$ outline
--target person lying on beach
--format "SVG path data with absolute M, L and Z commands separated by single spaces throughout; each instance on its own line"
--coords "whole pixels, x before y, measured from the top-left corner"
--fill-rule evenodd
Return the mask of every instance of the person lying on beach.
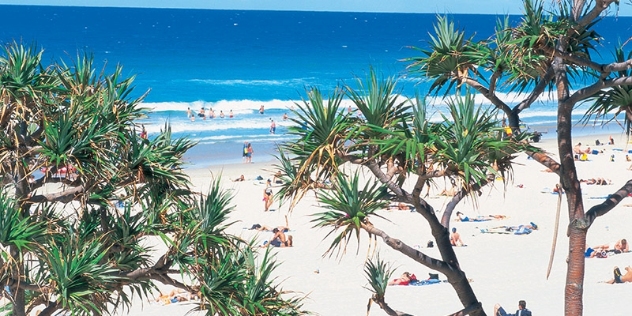
M 408 272 L 404 272 L 399 278 L 396 278 L 388 282 L 388 285 L 408 285 L 412 280 L 416 280 L 416 277 Z
M 629 252 L 629 244 L 628 244 L 626 239 L 621 239 L 612 243 L 594 246 L 589 248 L 594 250 L 597 251 L 601 251 L 612 252 L 616 253 Z
M 598 178 L 592 178 L 588 179 L 580 179 L 580 183 L 585 183 L 588 185 L 608 185 L 612 184 L 612 181 L 610 179 Z
M 462 212 L 458 211 L 456 212 L 457 220 L 456 218 L 457 221 L 466 222 L 473 222 L 488 221 L 493 219 L 498 220 L 504 219 L 507 217 L 504 215 L 489 215 L 485 216 L 479 215 L 475 218 L 471 218 L 465 215 Z
M 243 174 L 241 176 L 233 180 L 233 182 L 241 182 L 245 181 L 245 178 Z
M 455 196 L 457 192 L 456 193 L 456 188 L 454 186 L 449 189 L 445 189 L 440 192 L 439 195 L 442 196 L 446 196 L 451 197 Z
M 163 305 L 167 305 L 175 303 L 193 300 L 198 298 L 198 296 L 190 293 L 182 289 L 177 288 L 166 294 L 160 293 L 159 297 L 157 297 L 155 301 L 160 303 Z
M 452 246 L 466 246 L 462 240 L 459 233 L 457 231 L 456 227 L 454 227 L 451 229 L 452 233 L 450 235 L 450 241 Z
M 626 272 L 623 276 L 619 268 L 615 266 L 614 269 L 614 278 L 607 281 L 605 283 L 611 284 L 632 282 L 632 267 L 629 266 L 625 267 Z
M 275 229 L 265 225 L 261 225 L 257 223 L 255 224 L 253 224 L 249 230 L 266 231 L 272 231 Z M 285 226 L 278 226 L 277 229 L 282 231 L 283 232 L 287 232 L 290 230 L 289 227 Z
M 505 311 L 500 304 L 497 303 L 494 307 L 494 316 L 530 316 L 532 315 L 531 311 L 526 308 L 526 301 L 524 300 L 520 300 L 518 304 L 518 309 L 515 314 L 510 314 Z
M 402 202 L 401 202 L 397 204 L 391 204 L 388 209 L 391 210 L 414 210 L 414 206 L 411 206 L 406 204 Z
M 279 247 L 292 247 L 293 245 L 293 237 L 290 235 L 285 236 L 285 233 L 277 228 L 274 228 L 272 231 L 273 235 L 269 242 L 268 241 L 264 242 L 264 244 L 260 247 L 266 247 L 270 246 Z
M 520 235 L 524 235 L 529 234 L 534 231 L 538 229 L 538 227 L 535 223 L 531 222 L 530 224 L 514 226 L 502 226 L 490 228 L 485 228 L 481 229 L 481 233 L 509 234 Z

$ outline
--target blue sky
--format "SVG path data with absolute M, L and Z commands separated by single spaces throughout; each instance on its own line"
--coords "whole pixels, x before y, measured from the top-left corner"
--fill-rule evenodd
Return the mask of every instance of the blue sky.
M 255 0 L 0 0 L 0 4 L 41 5 L 99 6 L 143 7 L 166 8 L 187 8 L 257 10 L 295 10 L 318 11 L 347 11 L 380 12 L 436 13 L 502 14 L 522 14 L 522 0 L 387 0 Z M 632 16 L 632 5 L 627 1 L 621 1 L 622 5 L 619 8 L 619 16 Z

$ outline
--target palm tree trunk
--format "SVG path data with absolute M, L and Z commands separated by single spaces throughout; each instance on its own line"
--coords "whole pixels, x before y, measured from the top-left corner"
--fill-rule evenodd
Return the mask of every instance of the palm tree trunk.
M 584 251 L 586 243 L 586 237 L 587 231 L 575 225 L 571 225 L 570 229 L 569 244 L 569 256 L 565 292 L 565 316 L 575 315 L 580 316 L 583 314 L 583 288 L 585 269 L 585 262 Z

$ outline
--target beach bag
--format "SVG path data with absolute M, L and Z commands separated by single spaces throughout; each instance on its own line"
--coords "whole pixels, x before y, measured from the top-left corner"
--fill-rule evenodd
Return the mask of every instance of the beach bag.
M 439 275 L 434 273 L 429 273 L 429 280 L 437 280 L 439 279 Z
M 579 160 L 582 161 L 587 161 L 588 159 L 588 157 L 586 153 L 585 153 L 581 154 L 581 155 Z
M 428 241 L 427 246 L 428 248 L 432 248 L 434 247 L 434 243 L 431 239 L 430 241 Z
M 263 180 L 263 177 L 259 175 L 260 176 L 257 176 L 256 180 Z

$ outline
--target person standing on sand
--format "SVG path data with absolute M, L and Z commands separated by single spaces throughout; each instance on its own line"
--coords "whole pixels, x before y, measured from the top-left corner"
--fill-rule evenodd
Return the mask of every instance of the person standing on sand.
M 248 161 L 248 142 L 245 141 L 242 150 L 242 158 L 244 163 L 247 163 Z
M 248 150 L 247 157 L 247 163 L 252 163 L 252 157 L 254 153 L 254 151 L 251 143 L 248 143 L 247 150 Z
M 148 138 L 148 134 L 145 128 L 144 124 L 141 124 L 142 128 L 140 135 L 141 140 L 142 139 L 146 139 Z
M 276 129 L 276 125 L 274 121 L 274 120 L 271 119 L 270 133 L 273 134 L 275 134 Z

